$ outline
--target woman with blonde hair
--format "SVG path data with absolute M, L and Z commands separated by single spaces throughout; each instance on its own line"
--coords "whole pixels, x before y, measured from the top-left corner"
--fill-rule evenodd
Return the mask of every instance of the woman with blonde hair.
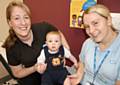
M 109 9 L 106 6 L 99 4 L 92 6 L 85 11 L 83 15 L 83 22 L 85 30 L 89 37 L 83 44 L 82 49 L 79 56 L 79 67 L 76 74 L 69 76 L 71 80 L 71 83 L 74 85 L 78 84 L 79 82 L 83 85 L 120 85 L 120 34 L 118 30 L 116 30 L 112 24 L 112 20 Z

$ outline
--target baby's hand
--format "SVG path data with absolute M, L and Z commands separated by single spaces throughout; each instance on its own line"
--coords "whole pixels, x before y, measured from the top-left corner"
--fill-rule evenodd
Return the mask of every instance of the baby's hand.
M 76 74 L 71 74 L 73 75 L 69 75 L 66 77 L 71 78 L 78 78 L 78 75 Z
M 44 73 L 45 69 L 46 71 L 47 64 L 43 63 L 39 63 L 37 66 L 37 72 L 42 73 L 40 74 Z
M 71 82 L 71 85 L 78 85 L 79 81 L 80 82 L 79 78 L 77 74 L 72 74 L 74 75 L 70 75 L 66 77 L 69 78 Z
M 74 63 L 74 66 L 77 70 L 78 66 L 78 63 Z

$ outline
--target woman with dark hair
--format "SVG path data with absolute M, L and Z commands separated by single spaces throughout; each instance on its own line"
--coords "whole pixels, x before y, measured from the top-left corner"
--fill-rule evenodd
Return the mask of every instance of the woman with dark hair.
M 41 85 L 41 75 L 36 71 L 37 66 L 36 61 L 37 63 L 37 58 L 40 54 L 42 47 L 45 42 L 45 37 L 47 32 L 55 30 L 59 30 L 54 27 L 54 26 L 44 22 L 43 23 L 39 23 L 37 24 L 31 25 L 31 14 L 29 8 L 22 2 L 14 1 L 10 3 L 9 4 L 6 10 L 7 21 L 9 26 L 10 26 L 9 35 L 3 45 L 4 48 L 6 48 L 6 51 L 8 62 L 12 71 L 13 75 L 17 78 L 20 85 Z M 59 31 L 62 36 L 62 41 L 63 45 L 65 45 L 69 50 L 69 47 L 62 33 Z M 42 66 L 41 70 L 44 70 L 44 66 Z

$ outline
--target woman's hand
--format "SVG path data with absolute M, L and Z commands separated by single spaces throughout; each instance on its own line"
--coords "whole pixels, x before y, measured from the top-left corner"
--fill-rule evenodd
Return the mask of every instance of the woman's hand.
M 40 74 L 44 73 L 45 69 L 46 71 L 47 64 L 43 63 L 39 63 L 41 64 L 36 64 L 36 68 L 37 72 L 42 73 Z
M 70 79 L 71 85 L 78 85 L 80 83 L 80 79 L 78 75 L 76 74 L 71 74 L 73 75 L 69 75 L 68 78 Z
M 79 61 L 77 68 L 77 72 L 74 74 L 68 76 L 68 78 L 69 78 L 72 85 L 76 85 L 79 84 L 82 79 L 82 78 L 84 74 L 84 64 L 80 62 Z
M 73 65 L 75 68 L 77 70 L 79 66 L 78 63 L 74 63 L 74 65 Z

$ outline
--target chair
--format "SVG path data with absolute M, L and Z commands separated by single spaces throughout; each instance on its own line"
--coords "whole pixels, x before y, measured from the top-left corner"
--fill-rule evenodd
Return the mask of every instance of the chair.
M 18 85 L 17 81 L 15 84 L 10 84 L 9 80 L 10 81 L 11 80 L 15 80 L 16 79 L 13 75 L 11 70 L 8 64 L 1 54 L 0 55 L 0 85 L 2 85 L 6 83 L 9 83 L 9 85 Z

